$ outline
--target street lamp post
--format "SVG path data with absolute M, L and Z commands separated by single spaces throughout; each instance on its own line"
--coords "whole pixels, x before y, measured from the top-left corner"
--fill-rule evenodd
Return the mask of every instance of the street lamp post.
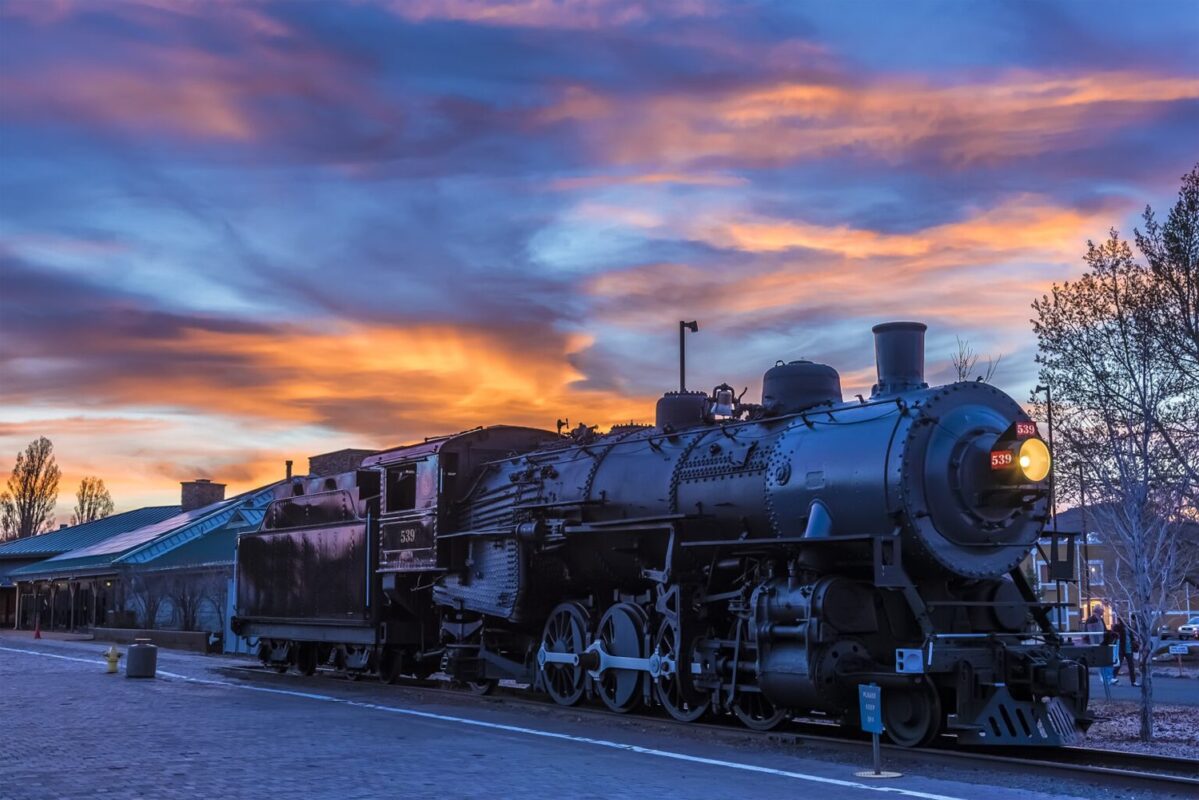
M 1080 461 L 1079 465 L 1080 515 L 1080 535 L 1082 539 L 1082 554 L 1084 565 L 1084 578 L 1085 608 L 1089 611 L 1091 607 L 1091 587 L 1089 555 L 1089 538 L 1087 533 L 1085 517 L 1086 505 L 1083 465 Z
M 680 393 L 686 391 L 685 382 L 685 334 L 687 330 L 694 332 L 698 332 L 698 325 L 697 321 L 685 321 L 679 320 L 679 350 L 680 372 Z
M 1053 418 L 1051 390 L 1050 385 L 1037 385 L 1034 390 L 1034 394 L 1044 391 L 1046 398 L 1047 419 L 1048 431 L 1048 443 L 1050 454 L 1051 471 L 1049 477 L 1049 482 L 1051 505 L 1051 512 L 1053 519 L 1053 531 L 1057 533 L 1056 496 L 1055 476 L 1056 468 L 1056 455 L 1054 451 Z
M 1044 391 L 1046 398 L 1047 418 L 1050 458 L 1049 489 L 1050 495 L 1053 536 L 1051 551 L 1051 557 L 1054 563 L 1049 569 L 1057 571 L 1058 542 L 1058 523 L 1056 509 L 1056 483 L 1055 479 L 1056 465 L 1056 456 L 1054 452 L 1052 399 L 1050 385 L 1036 385 L 1033 391 L 1034 395 Z M 1059 576 L 1055 582 L 1056 592 L 1056 602 L 1060 604 L 1066 602 L 1063 598 L 1063 582 Z M 1068 615 L 1064 622 L 1062 616 L 1062 605 L 1057 605 L 1058 626 L 1068 627 Z

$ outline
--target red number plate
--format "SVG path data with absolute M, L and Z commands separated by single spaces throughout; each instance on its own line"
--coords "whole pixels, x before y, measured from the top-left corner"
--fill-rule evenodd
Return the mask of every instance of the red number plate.
M 997 451 L 991 451 L 990 456 L 991 462 L 991 469 L 995 470 L 1004 469 L 1011 466 L 1014 460 L 1014 456 L 1012 452 L 1008 450 L 1001 450 Z
M 1033 437 L 1037 435 L 1037 426 L 1035 422 L 1030 421 L 1028 422 L 1016 422 L 1016 434 L 1018 438 L 1024 439 Z

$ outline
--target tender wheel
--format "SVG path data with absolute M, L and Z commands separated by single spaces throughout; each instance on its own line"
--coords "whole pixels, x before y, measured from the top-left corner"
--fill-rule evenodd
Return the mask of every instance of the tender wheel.
M 295 666 L 298 673 L 305 676 L 311 676 L 316 672 L 318 658 L 317 645 L 310 643 L 304 643 L 297 646 L 295 658 Z
M 370 673 L 375 670 L 377 659 L 373 652 L 369 652 L 366 647 L 355 647 L 344 652 L 343 668 L 348 679 L 354 682 L 360 681 L 365 677 L 369 677 Z
M 494 679 L 483 679 L 485 680 L 463 682 L 463 687 L 471 694 L 477 696 L 484 696 L 492 694 L 495 690 L 498 684 L 498 680 Z
M 675 623 L 668 619 L 662 621 L 655 639 L 655 650 L 660 659 L 669 659 L 676 665 L 673 673 L 660 675 L 655 681 L 655 696 L 664 709 L 675 719 L 684 722 L 692 722 L 701 718 L 709 709 L 711 697 L 695 690 L 690 679 L 691 647 L 684 648 L 680 640 L 680 633 Z
M 269 640 L 260 640 L 258 648 L 258 656 L 264 668 L 268 668 L 273 670 L 280 674 L 286 673 L 289 667 L 288 662 L 275 662 L 273 658 L 275 648 L 274 643 Z
M 566 653 L 581 656 L 588 644 L 589 619 L 583 608 L 575 603 L 564 603 L 556 607 L 550 614 L 543 631 L 541 645 L 547 653 Z M 586 673 L 583 666 L 548 662 L 541 666 L 544 687 L 553 700 L 562 705 L 571 706 L 577 704 L 583 697 L 586 687 Z
M 882 708 L 884 728 L 888 736 L 895 744 L 905 747 L 918 747 L 931 743 L 940 732 L 942 718 L 940 701 L 932 687 L 921 687 L 907 690 L 884 689 L 882 693 Z
M 788 711 L 781 709 L 777 709 L 760 691 L 748 692 L 739 690 L 733 709 L 733 713 L 742 724 L 751 729 L 759 731 L 766 731 L 774 729 L 789 718 Z
M 379 659 L 379 666 L 377 676 L 380 682 L 387 684 L 393 684 L 397 682 L 402 674 L 405 660 L 402 653 L 396 648 L 387 647 L 381 653 Z
M 619 603 L 608 609 L 599 622 L 596 639 L 602 643 L 604 650 L 608 655 L 633 658 L 645 658 L 647 616 L 641 608 L 630 603 Z M 595 681 L 596 689 L 603 703 L 610 709 L 619 713 L 625 713 L 636 709 L 641 703 L 643 696 L 643 673 L 637 670 L 623 669 L 607 669 Z

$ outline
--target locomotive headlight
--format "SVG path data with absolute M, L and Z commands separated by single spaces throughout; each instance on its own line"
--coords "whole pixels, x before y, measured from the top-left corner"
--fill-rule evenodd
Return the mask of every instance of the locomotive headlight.
M 1023 441 L 1019 448 L 1017 462 L 1022 473 L 1027 480 L 1033 482 L 1040 482 L 1048 476 L 1051 464 L 1051 458 L 1047 447 L 1043 440 L 1036 438 L 1031 438 Z

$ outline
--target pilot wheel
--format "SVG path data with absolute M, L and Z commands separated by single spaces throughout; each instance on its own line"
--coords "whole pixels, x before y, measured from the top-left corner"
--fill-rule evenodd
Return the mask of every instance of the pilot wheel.
M 929 745 L 940 732 L 942 721 L 941 704 L 936 692 L 929 684 L 908 689 L 886 689 L 882 692 L 883 720 L 886 733 L 895 744 L 905 747 L 917 747 Z

